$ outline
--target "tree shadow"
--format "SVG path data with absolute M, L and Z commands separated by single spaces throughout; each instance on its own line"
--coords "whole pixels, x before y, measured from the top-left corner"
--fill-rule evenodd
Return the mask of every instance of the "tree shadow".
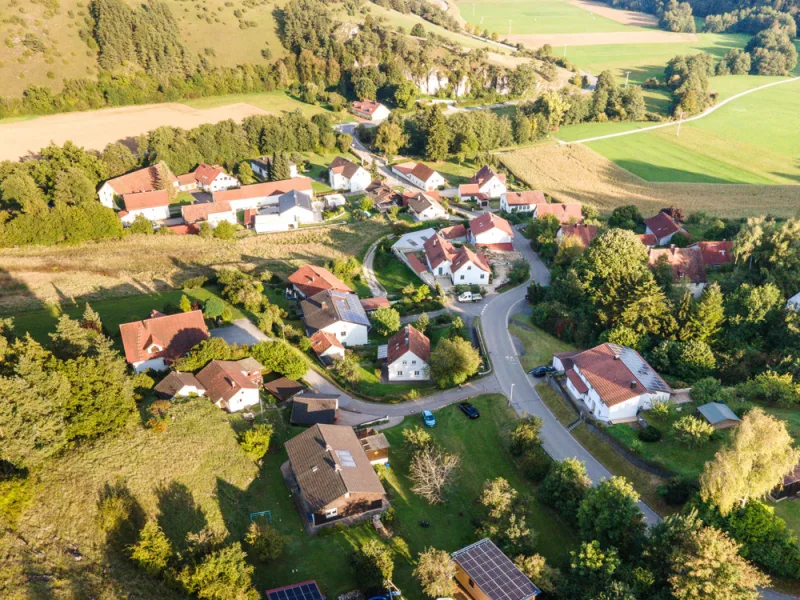
M 197 505 L 190 491 L 186 485 L 173 480 L 165 486 L 159 486 L 155 491 L 159 511 L 158 522 L 160 526 L 176 551 L 181 551 L 187 548 L 186 538 L 189 533 L 199 533 L 207 524 L 207 519 L 201 507 Z
M 723 179 L 702 173 L 668 167 L 664 167 L 651 164 L 636 160 L 627 160 L 626 159 L 613 161 L 618 165 L 624 169 L 638 176 L 643 177 L 646 175 L 646 179 L 650 182 L 670 182 L 689 183 L 736 184 L 745 182 L 729 179 Z
M 229 540 L 241 540 L 245 533 L 249 525 L 249 513 L 248 492 L 218 477 L 217 480 L 217 498 L 219 507 L 229 536 Z M 270 508 L 267 507 L 260 510 L 267 510 Z

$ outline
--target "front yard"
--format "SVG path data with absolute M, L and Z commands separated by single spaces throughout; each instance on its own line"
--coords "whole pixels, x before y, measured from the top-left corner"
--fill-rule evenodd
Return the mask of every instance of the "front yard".
M 520 362 L 526 371 L 541 365 L 551 365 L 554 353 L 570 351 L 576 348 L 541 330 L 530 324 L 530 319 L 523 315 L 516 315 L 511 319 L 509 330 L 522 344 L 524 348 L 524 354 L 520 356 Z

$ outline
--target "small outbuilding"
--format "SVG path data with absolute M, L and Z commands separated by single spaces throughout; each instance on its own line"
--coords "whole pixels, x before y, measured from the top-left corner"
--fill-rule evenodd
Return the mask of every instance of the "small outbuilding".
M 322 394 L 309 392 L 304 392 L 295 396 L 292 403 L 292 410 L 290 420 L 290 425 L 311 426 L 319 424 L 330 425 L 335 424 L 338 414 L 338 407 L 339 395 Z
M 372 465 L 386 465 L 389 461 L 389 450 L 390 444 L 385 434 L 369 429 L 362 432 L 357 432 L 357 436 L 369 460 Z
M 798 464 L 792 471 L 784 477 L 781 485 L 777 487 L 770 493 L 770 497 L 776 502 L 797 496 L 800 492 L 800 464 Z
M 737 427 L 740 423 L 740 419 L 727 405 L 716 402 L 712 402 L 698 407 L 698 411 L 705 419 L 709 423 L 717 430 Z
M 294 380 L 284 377 L 272 381 L 264 384 L 264 388 L 280 402 L 285 402 L 291 399 L 296 395 L 302 392 L 306 389 L 306 386 Z

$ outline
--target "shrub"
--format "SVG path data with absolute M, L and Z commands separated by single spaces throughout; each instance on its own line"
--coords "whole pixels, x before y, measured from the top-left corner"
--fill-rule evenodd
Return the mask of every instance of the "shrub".
M 575 458 L 568 458 L 563 461 L 554 464 L 544 479 L 538 491 L 538 496 L 540 500 L 557 511 L 564 519 L 574 524 L 577 522 L 577 515 L 578 509 L 587 489 L 591 486 L 591 481 L 587 476 L 584 463 Z
M 206 283 L 208 281 L 206 277 L 202 276 L 197 276 L 184 280 L 182 287 L 184 291 L 188 290 L 202 288 Z
M 164 572 L 172 555 L 172 548 L 169 540 L 155 519 L 150 519 L 140 533 L 138 542 L 129 548 L 131 559 L 149 574 L 155 576 Z
M 238 227 L 228 221 L 221 221 L 213 230 L 213 236 L 218 239 L 229 240 L 233 238 Z
M 536 446 L 527 450 L 519 459 L 518 464 L 525 476 L 534 482 L 538 483 L 545 479 L 552 467 L 553 461 L 540 446 Z
M 210 297 L 204 304 L 203 313 L 206 318 L 216 318 L 221 317 L 226 307 L 224 302 L 220 298 L 214 297 Z
M 651 410 L 654 415 L 660 419 L 664 419 L 668 418 L 671 412 L 671 406 L 668 400 L 663 402 L 658 402 L 652 405 Z
M 286 540 L 275 528 L 270 525 L 253 522 L 252 521 L 245 536 L 245 541 L 253 550 L 256 556 L 264 562 L 272 561 L 277 559 L 282 555 Z
M 693 489 L 692 482 L 687 479 L 677 477 L 671 479 L 665 484 L 658 487 L 657 491 L 667 504 L 675 506 L 681 505 L 687 502 L 692 493 Z
M 638 431 L 638 437 L 641 441 L 650 443 L 659 441 L 662 439 L 662 435 L 661 431 L 657 428 L 651 425 L 648 425 L 644 428 Z
M 697 417 L 688 415 L 681 418 L 673 424 L 673 432 L 676 438 L 681 442 L 690 446 L 696 446 L 704 444 L 708 442 L 714 432 L 714 428 L 707 422 Z
M 423 448 L 432 443 L 432 437 L 428 431 L 417 425 L 403 430 L 402 434 L 405 444 L 416 450 Z
M 240 444 L 245 453 L 254 460 L 258 461 L 267 453 L 274 430 L 273 426 L 269 424 L 256 424 L 242 435 L 240 439 Z
M 517 456 L 521 455 L 530 449 L 534 449 L 539 446 L 540 440 L 539 434 L 542 426 L 542 421 L 539 417 L 533 416 L 529 416 L 518 422 L 511 433 L 510 451 Z

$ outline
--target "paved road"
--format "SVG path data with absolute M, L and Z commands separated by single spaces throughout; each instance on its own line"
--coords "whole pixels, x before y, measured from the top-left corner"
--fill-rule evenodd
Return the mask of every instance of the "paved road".
M 681 121 L 682 122 L 689 122 L 701 119 L 709 115 L 731 102 L 743 96 L 774 86 L 789 83 L 800 80 L 800 76 L 766 84 L 737 94 L 711 107 L 700 114 Z M 628 131 L 583 139 L 568 142 L 559 140 L 559 144 L 564 145 L 569 145 L 589 142 L 611 138 L 637 134 L 662 128 L 678 125 L 678 121 L 670 122 Z

